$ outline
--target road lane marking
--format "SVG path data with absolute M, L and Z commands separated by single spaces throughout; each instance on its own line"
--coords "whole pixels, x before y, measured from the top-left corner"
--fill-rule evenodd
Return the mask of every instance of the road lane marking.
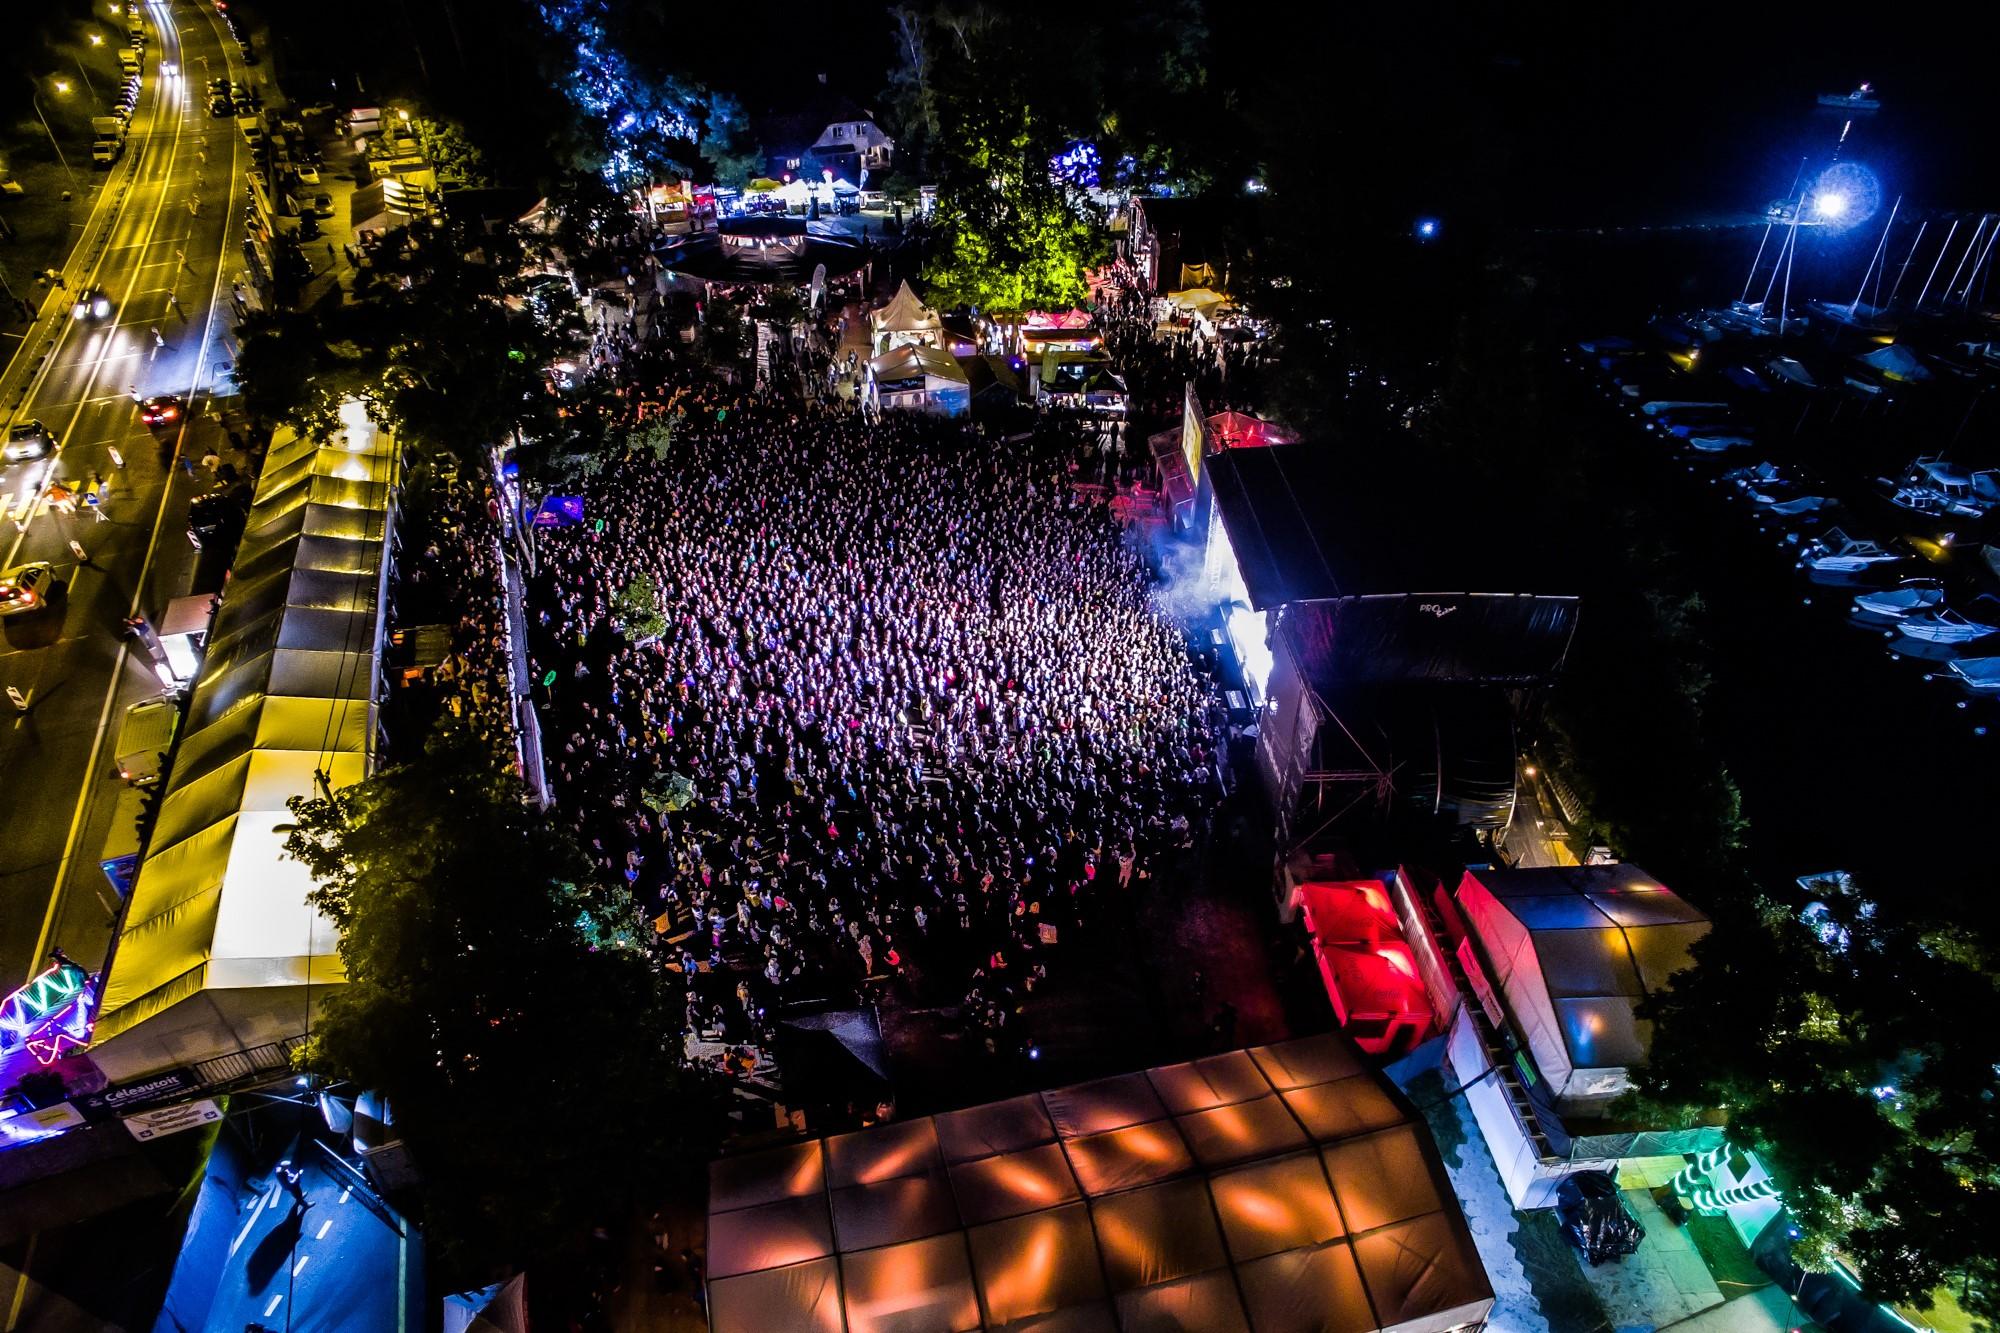
M 230 1246 L 229 1253 L 232 1257 L 244 1242 L 270 1199 L 269 1191 L 259 1195 L 256 1205 L 245 1224 Z
M 264 1310 L 261 1317 L 266 1319 L 271 1318 L 285 1298 L 284 1293 L 275 1294 Z
M 69 829 L 34 954 L 30 956 L 28 978 L 32 978 L 41 958 L 45 957 L 55 929 L 67 879 L 90 804 L 93 782 L 101 779 L 98 770 L 126 666 L 132 655 L 129 639 L 121 638 Z M 163 480 L 152 533 L 126 615 L 138 615 L 159 542 L 167 506 L 173 492 L 173 464 L 179 461 L 193 413 L 184 413 L 167 474 Z M 228 216 L 223 217 L 216 268 L 193 383 L 199 383 L 209 355 L 233 223 Z M 150 228 L 156 231 L 173 170 L 173 157 L 180 147 L 181 127 L 176 126 Z M 232 143 L 230 162 L 231 180 L 235 175 L 240 155 Z M 102 366 L 102 357 L 85 385 L 88 392 Z M 128 299 L 137 281 L 136 274 L 127 288 Z M 25 535 L 25 528 L 14 544 L 16 553 Z M 107 948 L 107 958 L 116 941 L 115 931 Z M 69 422 L 72 430 L 81 412 Z
M 347 1203 L 351 1195 L 351 1187 L 344 1189 L 337 1202 L 343 1205 Z
M 315 1240 L 323 1240 L 328 1233 L 333 1223 L 333 1219 L 329 1217 L 322 1224 L 315 1236 Z
M 308 1263 L 311 1256 L 309 1253 L 301 1256 L 294 1265 L 291 1271 L 292 1277 L 296 1278 Z

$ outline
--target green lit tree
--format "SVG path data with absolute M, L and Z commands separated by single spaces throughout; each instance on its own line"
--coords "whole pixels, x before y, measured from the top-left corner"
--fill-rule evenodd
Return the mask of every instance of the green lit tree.
M 347 983 L 327 996 L 303 1065 L 386 1093 L 421 1173 L 423 1222 L 453 1285 L 478 1282 L 508 1265 L 535 1266 L 553 1286 L 568 1283 L 594 1224 L 614 1221 L 656 1189 L 677 1155 L 706 1153 L 715 1124 L 708 1089 L 680 1069 L 670 1050 L 681 1020 L 662 974 L 636 944 L 639 922 L 627 893 L 594 883 L 590 868 L 485 744 L 456 726 L 437 732 L 423 754 L 328 796 L 296 800 L 287 851 L 307 866 L 317 884 L 310 901 L 338 927 Z
M 1699 965 L 1652 1002 L 1656 1029 L 1648 1064 L 1637 1074 L 1637 1100 L 1656 1113 L 1691 1117 L 1717 1107 L 1727 1114 L 1731 1141 L 1758 1152 L 1782 1188 L 1797 1231 L 1793 1254 L 1805 1267 L 1824 1272 L 1838 1254 L 1854 1264 L 1871 1296 L 1928 1309 L 1940 1287 L 1989 1324 L 2000 1311 L 2000 1096 L 2000 1030 L 1972 1017 L 2000 1011 L 1994 957 L 1962 929 L 1930 930 L 1885 919 L 1873 905 L 1851 894 L 1828 893 L 1816 923 L 1770 898 L 1725 919 L 1694 949 Z
M 934 250 L 922 273 L 934 305 L 969 305 L 990 311 L 1066 307 L 1080 302 L 1088 292 L 1087 275 L 1108 253 L 1108 237 L 1083 192 L 1051 175 L 1046 141 L 1028 108 L 994 104 L 982 115 L 958 121 L 950 145 L 950 170 L 940 178 Z
M 615 618 L 622 632 L 630 639 L 639 640 L 654 638 L 664 632 L 667 622 L 659 607 L 657 585 L 650 575 L 642 572 L 636 575 L 617 593 L 613 603 Z

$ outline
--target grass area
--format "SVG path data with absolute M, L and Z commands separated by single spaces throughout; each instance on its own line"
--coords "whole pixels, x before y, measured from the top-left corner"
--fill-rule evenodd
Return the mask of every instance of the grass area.
M 26 325 L 15 299 L 24 300 L 38 308 L 50 289 L 36 278 L 45 271 L 64 264 L 94 201 L 102 174 L 88 174 L 87 146 L 85 169 L 77 174 L 81 189 L 73 190 L 67 202 L 61 197 L 70 187 L 68 177 L 55 162 L 17 162 L 13 178 L 22 186 L 22 193 L 0 195 L 0 273 L 0 329 L 17 332 Z M 11 355 L 17 339 L 8 339 L 0 360 Z
M 1771 1284 L 1772 1278 L 1758 1266 L 1726 1217 L 1690 1214 L 1685 1225 L 1688 1235 L 1726 1299 L 1732 1299 Z

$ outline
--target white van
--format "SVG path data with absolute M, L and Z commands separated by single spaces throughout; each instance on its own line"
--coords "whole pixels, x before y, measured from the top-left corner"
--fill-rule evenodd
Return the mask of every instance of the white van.
M 116 745 L 116 761 L 119 775 L 132 786 L 147 786 L 159 780 L 178 725 L 178 708 L 166 699 L 151 699 L 130 705 L 121 724 Z

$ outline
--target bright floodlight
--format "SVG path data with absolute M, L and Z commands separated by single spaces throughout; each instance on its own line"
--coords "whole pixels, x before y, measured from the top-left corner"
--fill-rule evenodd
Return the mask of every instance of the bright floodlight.
M 1830 219 L 1838 219 L 1845 215 L 1849 206 L 1849 198 L 1843 193 L 1836 190 L 1827 190 L 1819 193 L 1814 199 L 1814 208 L 1819 216 Z

